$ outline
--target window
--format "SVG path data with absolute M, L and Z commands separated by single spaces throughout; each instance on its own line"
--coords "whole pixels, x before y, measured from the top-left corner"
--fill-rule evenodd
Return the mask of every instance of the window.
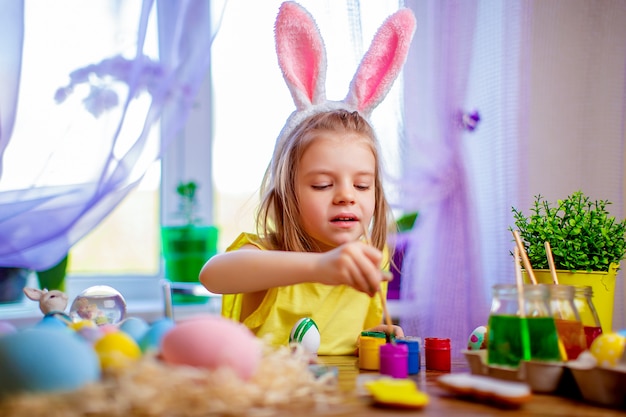
M 126 279 L 131 276 L 153 277 L 153 289 L 146 291 L 143 282 L 135 290 L 157 298 L 156 279 L 161 276 L 160 224 L 164 224 L 176 209 L 174 189 L 178 181 L 195 180 L 199 183 L 200 208 L 205 220 L 220 226 L 220 247 L 221 251 L 242 231 L 252 231 L 257 192 L 277 135 L 294 106 L 276 61 L 273 28 L 280 1 L 237 0 L 224 3 L 223 15 L 220 2 L 215 2 L 214 18 L 221 23 L 213 46 L 211 75 L 207 75 L 185 128 L 166 151 L 162 161 L 153 165 L 137 188 L 98 226 L 71 248 L 69 274 L 77 278 L 94 277 L 89 282 L 103 283 L 112 276 Z M 25 2 L 25 40 L 20 102 L 14 135 L 21 140 L 11 142 L 5 154 L 5 171 L 13 174 L 2 178 L 0 189 L 18 189 L 36 178 L 47 183 L 72 181 L 74 170 L 91 170 L 90 155 L 98 155 L 98 149 L 89 138 L 93 131 L 93 116 L 85 111 L 81 101 L 85 93 L 72 98 L 76 111 L 82 115 L 79 121 L 67 126 L 55 118 L 59 107 L 54 100 L 56 89 L 67 84 L 69 74 L 74 70 L 120 53 L 131 58 L 134 54 L 141 2 L 92 1 L 87 4 L 78 0 L 58 2 Z M 301 2 L 315 17 L 326 43 L 328 59 L 327 96 L 332 99 L 343 98 L 359 61 L 384 18 L 400 7 L 398 0 L 349 2 L 351 9 L 337 2 L 308 0 Z M 396 168 L 401 83 L 399 79 L 385 101 L 374 112 L 373 121 L 383 146 L 386 165 L 392 177 Z M 154 58 L 158 55 L 156 13 L 153 9 L 144 52 Z M 64 145 L 63 157 L 47 160 L 48 150 Z M 13 156 L 29 151 L 29 161 Z M 72 167 L 68 175 L 60 168 Z M 143 121 L 139 116 L 129 122 Z M 108 129 L 117 127 L 112 122 Z
M 131 57 L 135 54 L 137 31 L 141 2 L 123 2 L 99 1 L 86 3 L 78 1 L 52 2 L 38 2 L 26 1 L 25 6 L 25 31 L 20 99 L 14 136 L 20 139 L 11 142 L 5 154 L 5 175 L 2 179 L 2 189 L 23 188 L 34 182 L 49 185 L 71 183 L 77 175 L 92 168 L 97 151 L 96 141 L 89 142 L 97 120 L 83 108 L 80 99 L 65 102 L 62 106 L 75 106 L 77 117 L 65 126 L 67 118 L 58 116 L 59 107 L 54 100 L 56 89 L 67 84 L 70 72 L 118 53 Z M 141 185 L 97 228 L 72 247 L 69 266 L 70 273 L 87 274 L 148 274 L 155 275 L 159 272 L 158 211 L 159 168 L 158 164 L 145 177 Z M 154 57 L 158 54 L 154 12 L 144 51 Z M 141 116 L 127 121 L 137 125 L 134 132 L 141 128 Z M 59 146 L 64 150 L 50 157 L 49 151 Z M 28 154 L 28 160 L 12 156 Z M 106 125 L 108 129 L 115 129 L 114 123 Z M 49 26 L 54 21 L 54 30 Z

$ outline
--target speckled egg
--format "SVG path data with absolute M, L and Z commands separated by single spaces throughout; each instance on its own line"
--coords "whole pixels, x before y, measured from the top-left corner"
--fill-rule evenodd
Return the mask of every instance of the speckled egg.
M 35 327 L 0 337 L 0 397 L 6 394 L 25 392 L 39 392 L 68 391 L 80 388 L 86 384 L 99 380 L 101 373 L 98 357 L 90 345 L 70 330 L 39 327 Z
M 591 353 L 597 361 L 599 366 L 610 367 L 615 367 L 618 363 L 623 355 L 626 343 L 626 338 L 617 333 L 606 333 L 598 336 L 592 343 L 590 349 Z
M 470 335 L 468 339 L 467 350 L 476 350 L 487 349 L 487 326 L 479 326 L 473 330 Z
M 260 342 L 250 330 L 241 324 L 232 320 L 215 315 L 203 315 L 178 322 L 173 328 L 164 335 L 161 345 L 161 357 L 165 362 L 176 365 L 186 365 L 211 369 L 226 367 L 232 369 L 241 379 L 246 380 L 252 377 L 261 361 L 262 347 Z
M 309 352 L 316 354 L 319 348 L 321 340 L 321 336 L 316 323 L 310 318 L 302 318 L 297 321 L 290 332 L 289 343 L 299 343 Z

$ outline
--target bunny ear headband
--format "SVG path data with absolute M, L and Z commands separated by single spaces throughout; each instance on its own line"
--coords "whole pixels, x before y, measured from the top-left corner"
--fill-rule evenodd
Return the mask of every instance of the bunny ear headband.
M 401 9 L 388 17 L 378 30 L 368 50 L 361 61 L 351 82 L 347 96 L 342 101 L 331 101 L 326 99 L 325 89 L 326 69 L 326 52 L 322 37 L 316 24 L 310 13 L 299 4 L 289 1 L 281 5 L 275 24 L 275 32 L 276 48 L 279 64 L 297 109 L 290 115 L 285 126 L 278 137 L 277 146 L 281 145 L 292 130 L 305 119 L 313 114 L 336 109 L 344 109 L 358 112 L 367 119 L 375 107 L 385 98 L 405 62 L 416 25 L 415 18 L 410 9 Z

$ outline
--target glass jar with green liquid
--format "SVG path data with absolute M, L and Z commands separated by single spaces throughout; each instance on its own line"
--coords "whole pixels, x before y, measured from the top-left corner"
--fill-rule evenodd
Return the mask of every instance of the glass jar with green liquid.
M 548 288 L 538 285 L 523 285 L 524 293 L 522 299 L 523 311 L 520 312 L 517 286 L 513 284 L 497 284 L 492 287 L 492 302 L 488 327 L 488 364 L 511 367 L 518 367 L 521 360 L 532 360 L 557 361 L 561 359 L 555 322 L 550 311 L 550 294 Z

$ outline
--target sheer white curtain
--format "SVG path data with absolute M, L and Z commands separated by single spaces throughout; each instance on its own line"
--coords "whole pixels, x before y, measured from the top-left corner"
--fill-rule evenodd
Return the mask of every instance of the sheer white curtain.
M 184 123 L 199 85 L 208 69 L 212 36 L 208 2 L 201 0 L 167 1 L 159 2 L 159 24 L 169 37 L 161 42 L 160 54 L 148 53 L 145 42 L 151 16 L 156 8 L 154 1 L 128 2 L 62 0 L 37 4 L 25 9 L 23 1 L 3 2 L 0 6 L 2 67 L 0 121 L 0 154 L 3 164 L 0 180 L 0 266 L 24 267 L 39 270 L 54 265 L 67 254 L 68 249 L 110 213 L 139 182 L 150 164 L 156 160 Z M 23 59 L 36 40 L 23 39 L 25 25 L 41 25 L 43 37 L 39 54 L 48 60 L 33 66 L 34 60 Z M 168 124 L 163 126 L 161 137 L 149 134 L 164 113 L 168 113 Z M 128 17 L 133 15 L 134 35 L 129 38 L 126 32 L 117 32 L 113 29 L 127 24 Z M 17 89 L 19 74 L 36 73 L 48 75 L 31 78 Z M 113 38 L 114 48 L 99 48 L 98 37 Z M 74 28 L 69 36 L 63 37 L 67 27 Z M 44 107 L 54 99 L 59 105 Z M 50 25 L 50 15 L 59 17 Z M 68 50 L 75 52 L 68 56 L 60 52 Z M 68 68 L 68 61 L 76 65 Z

